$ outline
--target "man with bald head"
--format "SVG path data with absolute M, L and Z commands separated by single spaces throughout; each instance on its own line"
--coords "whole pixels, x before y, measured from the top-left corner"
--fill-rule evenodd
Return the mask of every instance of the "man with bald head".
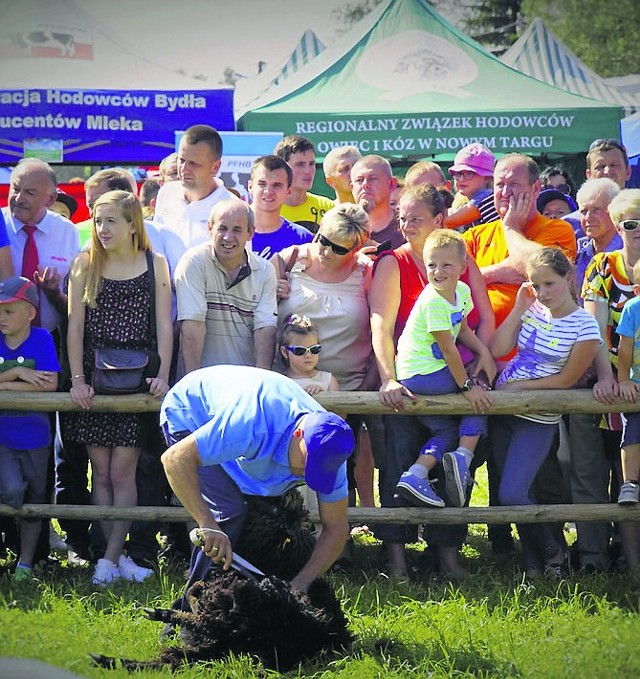
M 45 162 L 38 159 L 22 159 L 10 175 L 9 205 L 3 211 L 10 243 L 11 256 L 15 273 L 26 277 L 38 285 L 40 301 L 39 325 L 53 333 L 66 315 L 66 297 L 63 293 L 63 283 L 73 259 L 80 249 L 78 233 L 73 223 L 49 209 L 57 197 L 57 178 L 51 167 Z
M 351 185 L 353 197 L 356 203 L 360 205 L 368 215 L 370 228 L 371 240 L 374 244 L 379 244 L 389 241 L 389 249 L 395 249 L 404 243 L 404 239 L 400 231 L 397 216 L 391 206 L 391 196 L 393 189 L 397 186 L 397 181 L 393 175 L 390 163 L 383 157 L 376 155 L 368 155 L 363 157 L 355 163 L 351 171 Z
M 422 184 L 430 184 L 439 189 L 450 189 L 450 182 L 447 181 L 442 170 L 438 164 L 432 161 L 418 161 L 408 168 L 405 177 L 405 186 L 412 187 Z
M 360 152 L 356 146 L 341 146 L 332 149 L 325 157 L 323 163 L 323 169 L 326 183 L 334 190 L 336 195 L 335 204 L 348 203 L 354 203 L 351 187 L 351 181 L 350 176 L 353 165 L 362 157 Z
M 248 365 L 270 369 L 274 354 L 277 321 L 276 278 L 275 269 L 266 259 L 257 256 L 246 248 L 255 231 L 252 210 L 244 202 L 234 199 L 219 202 L 212 208 L 208 222 L 210 240 L 187 251 L 179 262 L 174 275 L 178 307 L 178 320 L 181 324 L 180 339 L 180 351 L 185 373 L 207 366 L 221 364 Z

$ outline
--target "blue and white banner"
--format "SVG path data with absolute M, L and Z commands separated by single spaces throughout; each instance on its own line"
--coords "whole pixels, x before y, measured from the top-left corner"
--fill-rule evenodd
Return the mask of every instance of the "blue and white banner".
M 114 90 L 6 89 L 0 91 L 0 162 L 14 163 L 23 156 L 24 139 L 63 139 L 63 162 L 83 164 L 110 162 L 157 162 L 174 148 L 176 130 L 184 129 L 196 124 L 208 124 L 219 130 L 234 130 L 233 89 L 173 91 L 150 90 L 122 91 Z

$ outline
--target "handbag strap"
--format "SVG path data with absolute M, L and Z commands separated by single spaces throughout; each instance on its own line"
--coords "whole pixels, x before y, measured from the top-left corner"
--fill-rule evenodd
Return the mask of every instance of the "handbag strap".
M 153 258 L 153 254 L 151 250 L 146 250 L 145 253 L 147 261 L 150 284 L 150 312 L 149 319 L 151 342 L 151 346 L 155 352 L 157 349 L 156 314 L 155 274 Z

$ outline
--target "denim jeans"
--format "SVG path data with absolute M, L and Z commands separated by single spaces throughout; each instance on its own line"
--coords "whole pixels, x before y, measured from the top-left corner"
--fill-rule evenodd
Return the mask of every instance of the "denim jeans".
M 490 434 L 494 453 L 500 472 L 499 500 L 501 505 L 524 505 L 535 504 L 537 500 L 533 495 L 533 487 L 536 476 L 551 449 L 557 434 L 557 425 L 540 423 L 514 416 L 496 416 L 491 419 L 491 429 Z M 545 523 L 533 524 L 516 524 L 522 540 L 528 548 L 537 550 L 543 559 L 547 560 L 556 555 L 563 545 L 557 539 L 552 524 Z
M 387 454 L 385 472 L 381 486 L 381 503 L 383 507 L 395 507 L 410 506 L 402 497 L 394 497 L 396 485 L 402 473 L 414 463 L 418 454 L 432 434 L 432 428 L 424 423 L 427 418 L 431 426 L 438 429 L 439 416 L 421 417 L 400 415 L 385 416 L 385 430 Z M 426 525 L 423 535 L 429 545 L 447 547 L 460 547 L 466 534 L 466 524 L 461 525 Z M 417 525 L 393 525 L 385 524 L 376 526 L 376 537 L 385 542 L 406 544 L 417 540 Z M 435 467 L 436 492 L 445 486 L 442 465 Z M 446 450 L 451 450 L 456 447 L 458 438 L 457 429 L 454 429 L 446 441 L 452 444 Z M 452 431 L 446 425 L 442 430 Z

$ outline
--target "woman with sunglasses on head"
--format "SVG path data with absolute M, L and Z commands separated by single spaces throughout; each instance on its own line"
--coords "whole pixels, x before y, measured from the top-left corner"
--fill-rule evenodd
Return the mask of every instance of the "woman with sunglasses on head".
M 546 166 L 540 173 L 540 181 L 542 189 L 555 189 L 573 198 L 575 197 L 575 186 L 571 177 L 567 171 L 561 167 L 557 166 Z

